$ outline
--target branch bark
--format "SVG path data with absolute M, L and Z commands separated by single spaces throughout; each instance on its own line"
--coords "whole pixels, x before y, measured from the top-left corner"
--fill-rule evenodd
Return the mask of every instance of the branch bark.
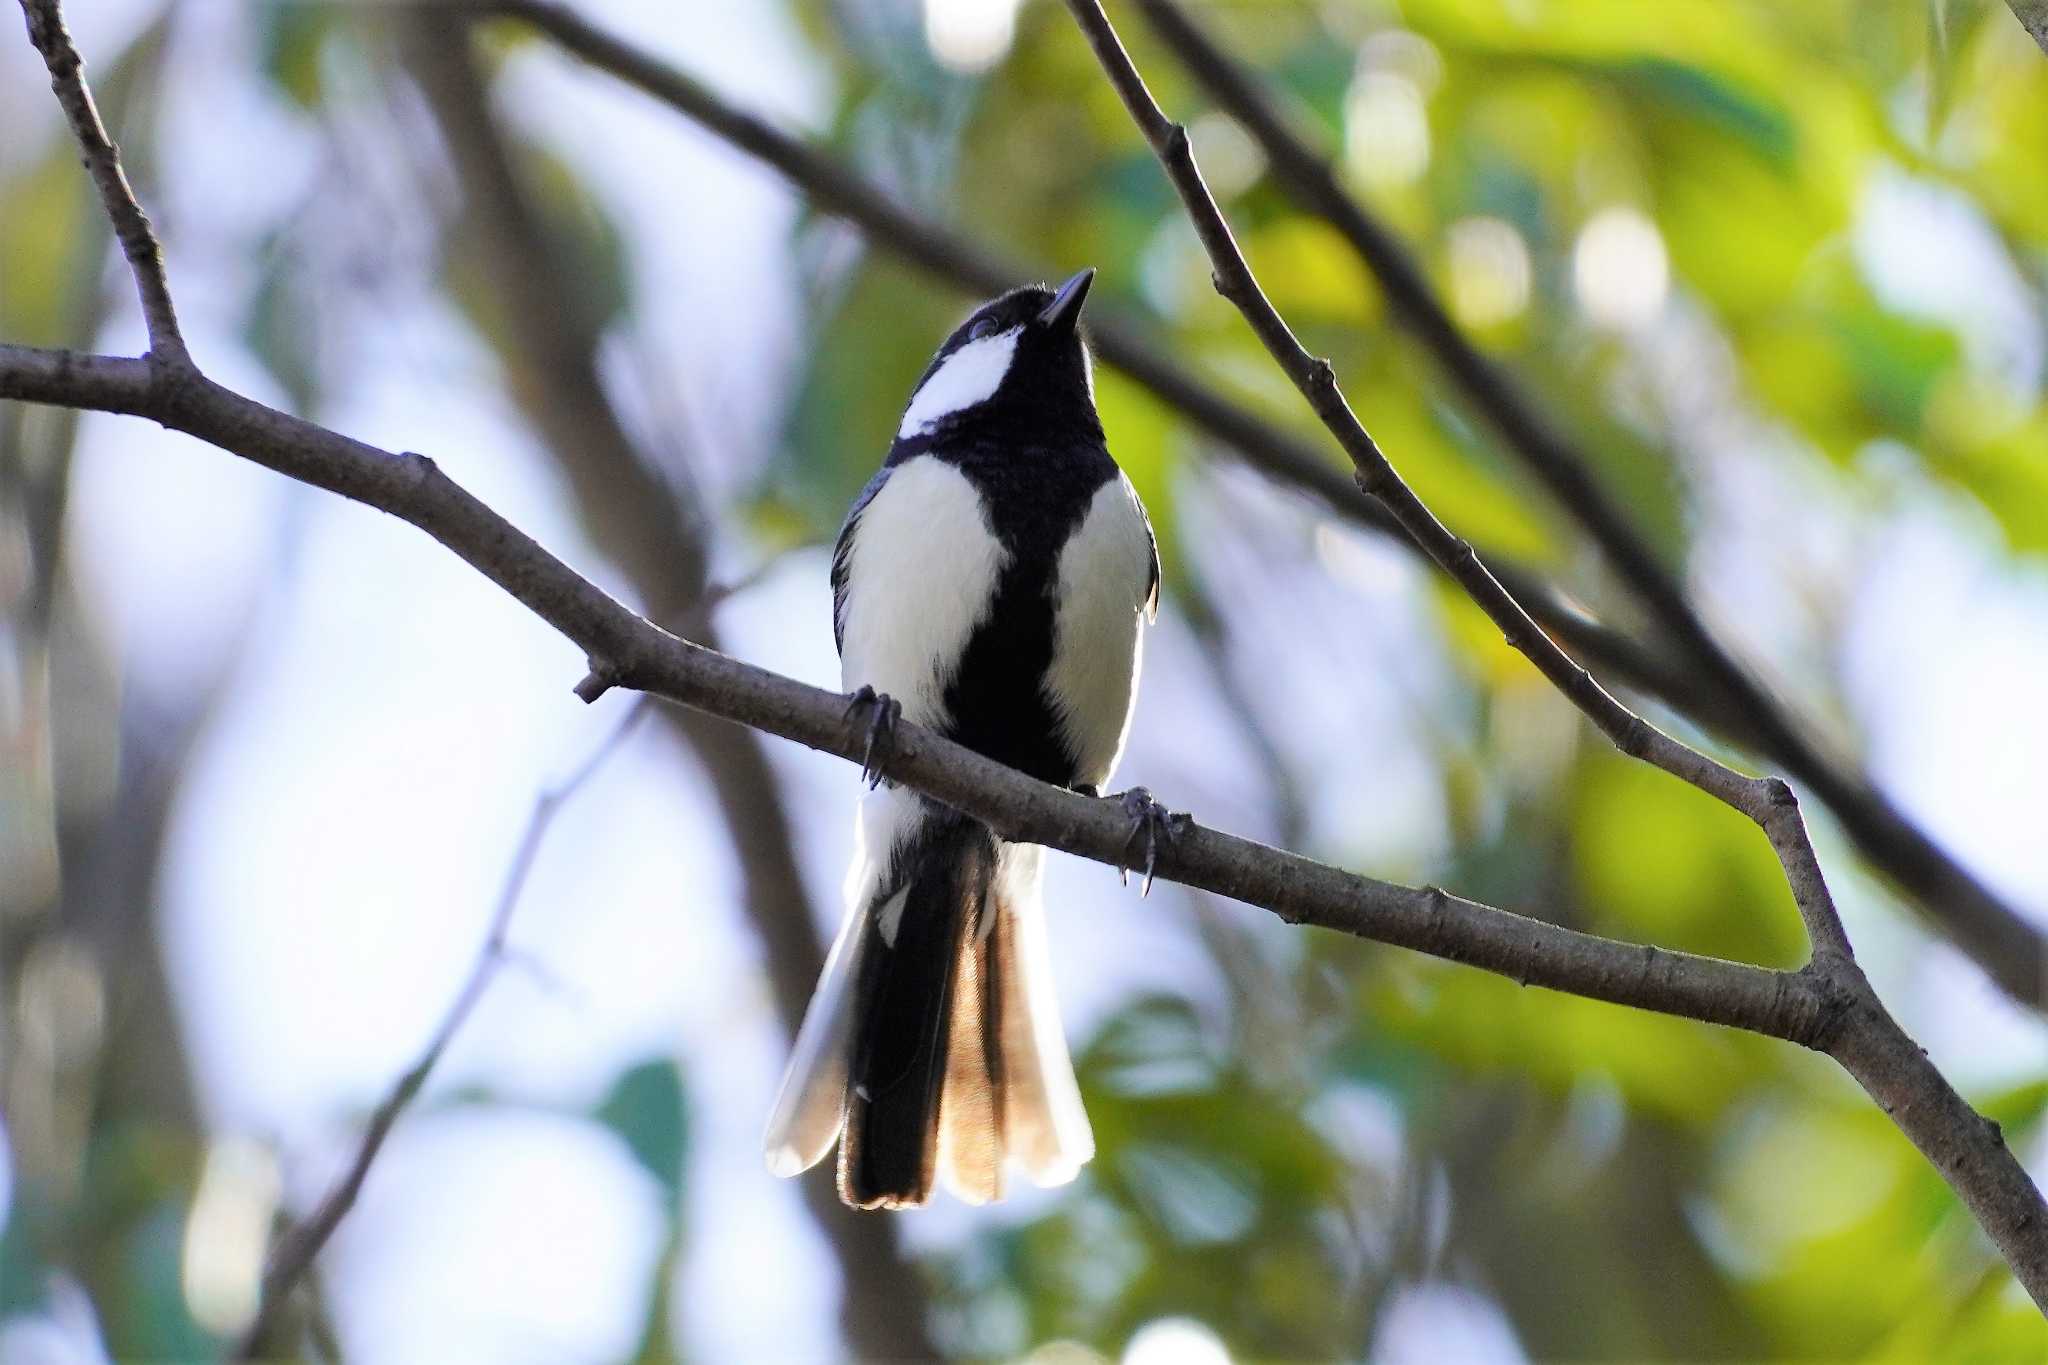
M 2048 1008 L 2048 937 L 1952 858 L 1844 757 L 1827 753 L 1783 703 L 1728 654 L 1695 610 L 1681 586 L 1591 473 L 1592 461 L 1548 417 L 1508 371 L 1485 356 L 1459 328 L 1397 236 L 1341 186 L 1328 160 L 1299 135 L 1254 75 L 1206 33 L 1177 0 L 1139 0 L 1139 7 L 1162 39 L 1206 91 L 1261 147 L 1275 177 L 1302 206 L 1332 226 L 1379 281 L 1396 319 L 1409 331 L 1520 461 L 1586 532 L 1663 632 L 1708 679 L 1712 690 L 1748 720 L 1750 746 L 1776 761 L 1833 810 L 1861 851 L 1919 902 L 1925 914 L 2014 999 L 2037 1010 Z
M 1973 1112 L 1885 1010 L 1827 922 L 1825 895 L 1782 782 L 1744 778 L 1694 755 L 1631 716 L 1538 635 L 1470 551 L 1431 520 L 1410 530 L 1433 533 L 1432 546 L 1534 654 L 1609 722 L 1619 719 L 1625 748 L 1655 754 L 1730 797 L 1768 807 L 1756 817 L 1796 846 L 1780 853 L 1819 950 L 1804 969 L 1777 971 L 1589 936 L 1429 889 L 1386 884 L 1178 819 L 1157 871 L 1163 877 L 1265 907 L 1292 923 L 1315 924 L 1492 970 L 1522 982 L 1761 1033 L 1827 1052 L 1870 1093 L 1962 1198 L 2037 1303 L 2048 1311 L 2048 1207 L 1994 1126 Z M 641 618 L 569 568 L 418 454 L 394 454 L 267 407 L 188 369 L 176 383 L 161 382 L 169 362 L 0 345 L 0 397 L 148 417 L 289 476 L 378 508 L 422 529 L 582 648 L 592 672 L 576 690 L 588 700 L 611 686 L 627 686 L 860 763 L 866 735 L 846 717 L 845 699 L 676 638 Z M 933 733 L 905 723 L 885 774 L 983 821 L 1006 839 L 1047 845 L 1114 866 L 1124 858 L 1129 821 L 1115 800 L 1094 800 L 1041 783 Z M 1109 70 L 1198 210 L 1207 201 L 1206 237 L 1228 233 L 1187 157 L 1185 135 L 1158 113 L 1097 6 L 1069 0 Z M 1326 367 L 1304 357 L 1307 368 L 1290 367 L 1334 420 L 1349 413 Z M 1277 345 L 1286 327 L 1249 293 L 1244 303 Z M 1398 484 L 1389 471 L 1367 481 L 1393 497 Z M 23 0 L 25 9 L 56 14 L 55 0 Z M 1346 448 L 1370 440 L 1351 418 Z
M 1916 898 L 1926 914 L 2012 998 L 2035 1009 L 2048 1008 L 2048 939 L 1911 822 L 1854 767 L 1823 754 L 1795 728 L 1765 723 L 1784 712 L 1752 683 L 1732 693 L 1726 678 L 1602 623 L 1529 569 L 1487 552 L 1481 558 L 1545 631 L 1601 676 L 1668 705 L 1703 728 L 1780 764 L 1831 808 L 1863 855 Z M 470 12 L 511 16 L 544 32 L 566 51 L 649 95 L 785 177 L 817 208 L 858 226 L 871 243 L 967 292 L 991 294 L 1043 273 L 997 257 L 941 226 L 913 214 L 820 151 L 723 101 L 696 80 L 584 20 L 558 0 L 487 0 Z M 1117 320 L 1097 314 L 1090 335 L 1098 355 L 1269 478 L 1306 494 L 1345 519 L 1394 539 L 1430 563 L 1429 554 L 1383 507 L 1361 493 L 1313 444 L 1235 404 Z M 1525 402 L 1509 392 L 1510 432 L 1523 432 L 1542 449 L 1563 452 L 1553 465 L 1574 464 L 1572 449 Z M 1408 285 L 1388 284 L 1399 314 L 1436 307 L 1425 283 L 1410 268 Z M 1469 368 L 1495 373 L 1446 319 L 1436 333 L 1470 355 Z M 1401 256 L 1399 244 L 1382 231 L 1369 266 Z M 1631 559 L 1668 583 L 1669 578 L 1646 548 Z M 1504 386 L 1484 381 L 1496 403 Z M 1698 621 L 1680 594 L 1679 607 Z M 1283 158 L 1268 151 L 1278 171 Z
M 2048 0 L 2007 0 L 2008 6 L 2023 27 L 2045 54 L 2048 54 Z

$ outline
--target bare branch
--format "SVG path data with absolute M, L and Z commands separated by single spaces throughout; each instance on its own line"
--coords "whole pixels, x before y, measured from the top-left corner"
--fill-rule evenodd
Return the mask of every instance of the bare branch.
M 82 73 L 83 63 L 65 25 L 59 0 L 21 0 L 30 40 L 41 55 L 50 74 L 52 88 L 82 150 L 82 160 L 93 181 L 132 273 L 150 341 L 150 360 L 172 374 L 189 368 L 190 360 L 179 328 L 165 275 L 160 245 L 149 219 L 138 203 Z
M 568 779 L 539 796 L 510 863 L 478 954 L 444 1017 L 413 1066 L 399 1076 L 371 1114 L 349 1164 L 308 1216 L 282 1234 L 272 1249 L 263 1277 L 258 1308 L 238 1347 L 237 1359 L 249 1360 L 278 1348 L 275 1339 L 286 1302 L 355 1202 L 399 1115 L 413 1102 L 509 954 L 507 938 L 511 920 L 539 850 L 556 815 L 628 737 L 647 708 L 638 703 Z
M 1396 235 L 1341 186 L 1327 159 L 1298 134 L 1253 74 L 1204 32 L 1177 0 L 1140 0 L 1140 9 L 1204 89 L 1259 143 L 1275 176 L 1304 207 L 1334 227 L 1380 282 L 1396 319 L 1404 325 L 1522 462 L 1585 530 L 1669 639 L 1704 673 L 1710 689 L 1747 721 L 1747 731 L 1729 734 L 1779 763 L 1832 809 L 1865 856 L 1918 900 L 1925 913 L 2013 998 L 2038 1010 L 2048 1005 L 2048 936 L 1953 859 L 1845 758 L 1825 752 L 1802 723 L 1721 646 L 1656 553 L 1591 474 L 1592 462 L 1548 418 L 1508 371 L 1482 354 L 1457 325 Z

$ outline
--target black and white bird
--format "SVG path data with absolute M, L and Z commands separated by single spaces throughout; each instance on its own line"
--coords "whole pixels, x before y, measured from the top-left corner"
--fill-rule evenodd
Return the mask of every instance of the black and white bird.
M 844 688 L 867 706 L 882 744 L 897 713 L 1045 781 L 1099 795 L 1125 744 L 1140 665 L 1142 624 L 1156 615 L 1160 565 L 1142 503 L 1107 450 L 1078 321 L 1094 272 L 1087 269 L 1057 288 L 1023 287 L 978 308 L 943 344 L 915 388 L 883 467 L 856 500 L 837 541 L 831 574 Z M 838 1142 L 838 1192 L 855 1208 L 920 1206 L 940 1181 L 969 1203 L 1000 1199 L 1009 1165 L 1043 1186 L 1067 1182 L 1094 1151 L 1052 988 L 1041 892 L 1043 849 L 999 840 L 985 826 L 904 788 L 879 784 L 861 802 L 844 919 L 809 1007 L 765 1139 L 770 1169 L 788 1177 L 816 1165 Z M 1162 814 L 1137 790 L 1125 801 L 1137 831 Z

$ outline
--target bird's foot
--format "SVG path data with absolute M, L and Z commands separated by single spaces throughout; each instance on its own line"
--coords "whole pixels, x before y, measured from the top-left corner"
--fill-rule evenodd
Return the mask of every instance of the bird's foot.
M 865 743 L 862 756 L 861 779 L 871 790 L 879 786 L 883 779 L 882 768 L 894 754 L 896 725 L 901 715 L 901 704 L 885 693 L 878 693 L 871 686 L 863 685 L 852 694 L 844 715 L 849 720 L 864 716 Z
M 1127 886 L 1130 872 L 1141 868 L 1133 857 L 1134 849 L 1142 851 L 1141 897 L 1149 894 L 1161 846 L 1172 846 L 1177 825 L 1186 821 L 1186 816 L 1174 816 L 1143 787 L 1135 787 L 1113 798 L 1132 822 L 1119 865 L 1120 880 Z

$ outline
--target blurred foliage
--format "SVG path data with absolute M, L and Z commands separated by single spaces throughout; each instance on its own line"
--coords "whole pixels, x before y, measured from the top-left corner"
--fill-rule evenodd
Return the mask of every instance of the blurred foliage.
M 1244 1357 L 1361 1358 L 1404 1289 L 1448 1280 L 1496 1303 L 1533 1356 L 2042 1360 L 2048 1333 L 1931 1169 L 1822 1061 L 1752 1037 L 1565 997 L 1393 951 L 1196 910 L 1227 992 L 1219 1008 L 1164 994 L 1127 1001 L 1076 1049 L 1101 1154 L 1073 1186 L 929 1255 L 941 1342 L 963 1356 L 1002 1358 L 1063 1337 L 1112 1354 L 1156 1318 L 1197 1318 Z M 1360 196 L 1399 233 L 1478 341 L 1526 381 L 1672 563 L 1686 562 L 1706 497 L 1738 459 L 1809 459 L 1874 508 L 1921 486 L 1872 472 L 1874 450 L 1983 510 L 2018 559 L 2048 550 L 2048 421 L 2040 355 L 2048 246 L 2048 65 L 1998 4 L 1980 0 L 1407 0 L 1190 6 L 1285 94 Z M 949 69 L 910 0 L 786 0 L 831 89 L 819 140 L 907 202 L 1053 274 L 1097 265 L 1097 303 L 1147 324 L 1190 365 L 1279 424 L 1320 438 L 1312 420 L 1222 299 L 1162 177 L 1059 5 L 1026 3 L 1007 52 L 984 73 Z M 1531 671 L 1462 597 L 1436 587 L 1426 597 L 1452 675 L 1435 746 L 1450 846 L 1416 856 L 1442 884 L 1601 934 L 1781 966 L 1799 959 L 1800 931 L 1768 848 L 1739 818 L 1593 742 L 1571 719 L 1529 725 Z M 1388 318 L 1380 291 L 1337 236 L 1290 203 L 1131 12 L 1124 33 L 1165 107 L 1185 120 L 1259 276 L 1406 476 L 1455 531 L 1544 565 L 1596 607 L 1615 601 L 1569 527 Z M 882 256 L 832 249 L 838 228 L 802 217 L 789 254 L 808 313 L 777 450 L 723 521 L 772 542 L 825 541 L 883 453 L 908 388 L 966 301 Z M 0 1315 L 34 1307 L 57 1271 L 87 1283 L 117 1353 L 178 1358 L 211 1350 L 178 1293 L 179 1228 L 198 1170 L 193 1139 L 108 1109 L 66 1167 L 11 1118 L 17 1179 L 0 1244 Z M 348 185 L 253 233 L 245 295 L 211 301 L 300 411 L 327 399 L 336 346 L 372 347 L 306 265 L 386 201 Z M 0 336 L 29 344 L 74 340 L 105 256 L 70 144 L 55 135 L 0 160 Z M 388 53 L 345 6 L 258 4 L 246 60 L 336 164 L 347 162 Z M 671 1355 L 674 1272 L 694 1233 L 678 1219 L 691 1143 L 688 1079 L 666 1059 L 627 1069 L 585 1117 L 619 1137 L 673 1215 L 637 1358 Z M 1942 197 L 2009 281 L 2019 340 L 1920 290 L 1858 237 L 1884 184 Z M 1184 511 L 1213 486 L 1204 441 L 1124 378 L 1098 372 L 1098 398 L 1115 450 L 1152 510 L 1171 595 L 1210 556 Z M 512 149 L 598 325 L 628 337 L 647 301 L 612 211 L 558 133 Z M 420 272 L 487 341 L 502 328 L 496 289 L 455 250 Z M 1979 1099 L 2016 1147 L 2042 1143 L 2048 1061 L 2037 1079 Z M 108 70 L 102 101 L 163 36 L 159 24 Z M 1598 224 L 1636 224 L 1631 258 L 1595 251 Z M 396 179 L 417 194 L 411 124 L 400 124 Z M 493 29 L 492 61 L 509 65 L 539 45 Z M 377 245 L 436 238 L 377 220 Z M 679 192 L 676 213 L 716 212 Z
M 1088 1044 L 1082 1075 L 1102 1154 L 1049 1215 L 982 1235 L 946 1263 L 949 1346 L 992 1357 L 1061 1337 L 1113 1348 L 1155 1317 L 1193 1316 L 1254 1357 L 1357 1356 L 1371 1343 L 1375 1309 L 1403 1284 L 1447 1276 L 1493 1295 L 1533 1354 L 1604 1358 L 1812 1356 L 2039 1358 L 2048 1334 L 1913 1150 L 1823 1064 L 1755 1038 L 1540 992 L 1443 964 L 1320 941 L 1278 988 L 1330 971 L 1350 982 L 1351 1023 L 1274 1078 L 1237 1038 L 1163 997 L 1129 1003 Z M 1692 535 L 1688 503 L 1720 454 L 1695 427 L 1704 406 L 1785 436 L 1853 479 L 1876 441 L 1914 452 L 1926 474 L 1984 505 L 2019 553 L 2046 548 L 2048 425 L 2039 366 L 1999 369 L 1962 317 L 1892 295 L 1854 244 L 1859 217 L 1881 175 L 1961 195 L 2004 251 L 2039 336 L 2048 199 L 2014 147 L 2048 157 L 2048 65 L 1996 6 L 1718 3 L 1519 5 L 1503 0 L 1411 0 L 1401 5 L 1193 6 L 1239 56 L 1280 82 L 1370 206 L 1407 238 L 1426 268 L 1481 341 L 1532 385 L 1654 541 L 1678 558 Z M 1102 302 L 1167 327 L 1181 356 L 1280 423 L 1311 432 L 1300 406 L 1222 300 L 1166 186 L 1058 5 L 1025 5 L 1009 52 L 960 124 L 952 72 L 915 56 L 860 57 L 901 38 L 900 6 L 800 5 L 841 78 L 837 147 L 920 205 L 1054 274 L 1084 263 L 1102 268 Z M 1489 827 L 1484 776 L 1449 884 L 1601 933 L 1775 965 L 1796 964 L 1804 943 L 1775 859 L 1747 823 L 1676 783 L 1581 740 L 1555 775 Z M 1606 600 L 1559 519 L 1421 356 L 1390 331 L 1379 290 L 1339 240 L 1264 181 L 1206 156 L 1202 97 L 1131 12 L 1121 28 L 1157 96 L 1194 134 L 1259 278 L 1311 348 L 1335 361 L 1353 404 L 1418 492 L 1459 532 L 1549 564 L 1592 601 Z M 865 255 L 821 294 L 818 340 L 770 484 L 779 505 L 810 503 L 822 538 L 873 466 L 932 341 L 966 305 L 888 261 Z M 1684 320 L 1660 363 L 1646 334 L 1589 310 L 1579 252 L 1589 223 L 1618 207 L 1650 224 L 1668 276 L 1650 312 Z M 1103 378 L 1104 421 L 1147 501 L 1169 558 L 1203 555 L 1176 527 L 1177 486 L 1200 478 L 1201 443 L 1130 384 Z M 1528 667 L 1455 592 L 1441 591 L 1446 633 L 1481 696 L 1528 686 Z M 1394 1147 L 1366 1161 L 1327 1121 L 1363 1093 L 1388 1116 Z M 1508 228 L 1506 263 L 1460 249 L 1475 220 Z M 1414 1186 L 1446 1189 L 1447 1225 L 1432 1228 Z M 1422 153 L 1401 146 L 1403 108 L 1423 120 Z M 1506 272 L 1504 303 L 1460 275 Z M 1444 754 L 1447 776 L 1504 756 Z

